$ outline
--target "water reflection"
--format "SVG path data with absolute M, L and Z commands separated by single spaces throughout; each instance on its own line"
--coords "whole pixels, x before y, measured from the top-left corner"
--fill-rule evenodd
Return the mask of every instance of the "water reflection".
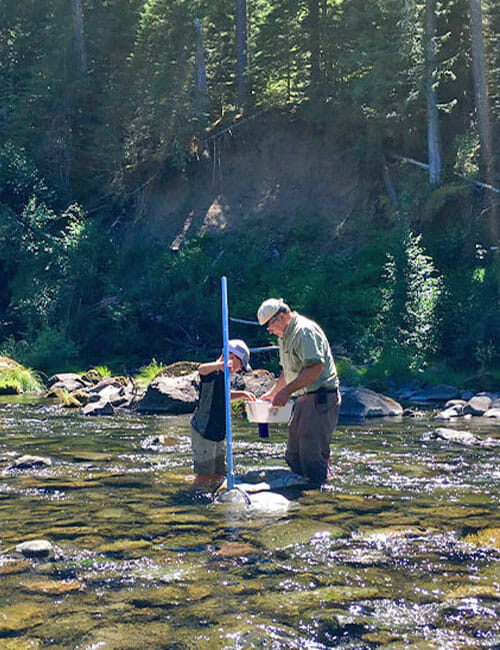
M 332 446 L 332 479 L 323 491 L 286 490 L 282 493 L 299 505 L 298 509 L 280 513 L 236 512 L 213 506 L 210 495 L 191 488 L 192 475 L 188 417 L 123 416 L 91 419 L 30 401 L 13 404 L 0 402 L 0 648 L 94 648 L 117 649 L 162 648 L 492 648 L 500 644 L 500 534 L 498 449 L 466 448 L 430 438 L 431 420 L 404 420 L 340 425 Z M 274 426 L 269 441 L 260 441 L 255 428 L 240 420 L 234 422 L 235 473 L 249 476 L 283 467 L 286 430 Z M 19 542 L 44 538 L 53 544 L 53 556 L 26 559 L 14 551 Z M 51 458 L 51 466 L 27 470 L 10 469 L 14 458 L 21 453 Z M 492 422 L 477 419 L 471 425 L 476 435 L 500 437 Z M 159 444 L 147 447 L 143 441 L 158 436 Z

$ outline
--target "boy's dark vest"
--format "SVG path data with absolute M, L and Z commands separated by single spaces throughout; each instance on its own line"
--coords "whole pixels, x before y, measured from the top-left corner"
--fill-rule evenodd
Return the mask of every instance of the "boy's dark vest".
M 200 375 L 200 394 L 199 403 L 195 411 L 191 420 L 192 427 L 201 435 L 206 439 L 216 442 L 223 440 L 226 436 L 225 415 L 225 402 L 224 373 L 219 370 L 208 375 Z

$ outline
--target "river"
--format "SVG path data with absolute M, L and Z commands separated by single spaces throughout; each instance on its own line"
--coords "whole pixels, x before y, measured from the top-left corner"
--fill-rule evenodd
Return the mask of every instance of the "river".
M 293 489 L 283 493 L 293 502 L 287 513 L 251 513 L 213 504 L 209 494 L 193 490 L 188 416 L 141 416 L 129 412 L 110 418 L 89 418 L 38 401 L 0 398 L 0 650 L 22 650 L 42 648 L 92 650 L 298 648 L 391 649 L 500 648 L 500 448 L 468 447 L 435 439 L 429 434 L 437 425 L 429 419 L 396 418 L 340 424 L 332 442 L 332 478 L 322 491 Z M 270 476 L 282 467 L 287 428 L 273 425 L 269 440 L 260 440 L 255 426 L 237 418 L 233 421 L 235 473 L 255 478 L 265 468 Z M 19 543 L 36 539 L 49 540 L 55 553 L 47 558 L 25 558 L 14 550 Z M 455 425 L 483 437 L 500 438 L 500 426 L 482 417 Z M 51 466 L 24 470 L 9 468 L 19 453 L 50 457 Z M 149 436 L 166 435 L 161 447 L 144 448 Z

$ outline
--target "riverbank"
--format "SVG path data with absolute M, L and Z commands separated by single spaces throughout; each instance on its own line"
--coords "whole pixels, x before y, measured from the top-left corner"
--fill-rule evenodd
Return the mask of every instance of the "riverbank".
M 45 399 L 56 400 L 63 408 L 77 408 L 84 416 L 113 415 L 117 410 L 132 409 L 145 413 L 174 415 L 193 412 L 198 401 L 199 387 L 199 378 L 196 362 L 180 361 L 168 366 L 162 366 L 156 363 L 145 369 L 135 378 L 127 376 L 107 376 L 108 367 L 94 368 L 84 373 L 59 373 L 47 378 L 47 389 L 44 393 Z M 420 417 L 423 409 L 438 411 L 434 415 L 437 419 L 453 421 L 462 417 L 467 420 L 475 415 L 500 420 L 500 392 L 490 391 L 475 392 L 469 388 L 462 389 L 446 384 L 425 387 L 411 386 L 393 386 L 392 395 L 386 395 L 361 386 L 341 386 L 342 402 L 340 417 L 350 418 L 389 417 L 399 416 Z M 269 370 L 259 369 L 246 373 L 240 373 L 232 378 L 233 389 L 249 391 L 259 397 L 270 389 L 277 377 Z M 8 386 L 4 393 L 19 393 L 24 392 L 19 382 L 8 384 L 5 378 L 12 377 L 12 372 L 37 378 L 38 374 L 24 368 L 14 360 L 3 357 L 0 361 L 0 386 Z M 41 393 L 42 385 L 39 380 L 34 384 L 28 384 L 28 390 Z M 236 407 L 235 413 L 243 414 L 245 409 Z

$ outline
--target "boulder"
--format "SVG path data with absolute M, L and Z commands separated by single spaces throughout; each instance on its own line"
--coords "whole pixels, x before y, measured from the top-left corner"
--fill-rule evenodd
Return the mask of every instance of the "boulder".
M 469 414 L 479 416 L 484 415 L 488 411 L 494 401 L 489 396 L 485 395 L 480 396 L 476 395 L 469 400 L 465 405 L 463 409 L 464 414 Z
M 465 406 L 466 402 L 465 400 L 459 399 L 451 399 L 453 400 L 448 400 L 445 404 L 445 409 L 455 408 L 454 409 L 458 412 L 456 413 L 463 411 L 463 407 Z
M 51 543 L 46 540 L 41 539 L 37 540 L 33 540 L 21 543 L 16 546 L 16 552 L 20 553 L 26 557 L 45 557 L 49 555 L 53 552 L 53 547 Z
M 102 402 L 111 404 L 114 407 L 129 407 L 134 402 L 136 394 L 136 389 L 133 381 L 126 377 L 117 377 L 109 378 L 103 379 L 89 390 L 90 398 L 90 402 Z
M 500 419 L 500 408 L 490 408 L 489 410 L 484 413 L 484 417 L 492 418 L 496 419 Z
M 83 407 L 80 412 L 83 415 L 87 416 L 108 415 L 114 415 L 114 409 L 110 402 L 103 399 L 101 400 L 90 402 Z
M 390 397 L 377 393 L 369 389 L 360 387 L 353 387 L 341 389 L 342 395 L 342 402 L 340 410 L 340 416 L 359 418 L 389 416 L 403 415 L 403 409 L 401 405 Z
M 171 377 L 161 374 L 153 379 L 142 399 L 138 403 L 137 408 L 137 412 L 148 413 L 181 414 L 193 412 L 198 402 L 199 394 L 199 376 L 197 371 L 186 375 L 177 377 Z
M 1 356 L 0 357 L 0 372 L 2 371 L 9 370 L 22 367 L 19 363 L 14 360 L 7 357 Z
M 462 415 L 462 411 L 459 412 L 455 407 L 450 407 L 438 413 L 435 417 L 435 419 L 440 420 L 448 420 L 452 418 L 454 418 L 460 415 Z
M 258 398 L 268 391 L 273 386 L 276 381 L 276 377 L 269 371 L 262 369 L 258 369 L 244 373 L 239 373 L 233 376 L 231 380 L 231 387 L 235 390 L 243 390 L 253 393 Z
M 85 405 L 90 401 L 90 395 L 86 392 L 82 390 L 77 390 L 67 395 L 62 391 L 61 399 L 63 407 L 68 408 L 80 408 Z
M 442 384 L 418 390 L 408 397 L 408 400 L 414 402 L 446 402 L 453 399 L 459 399 L 461 395 L 460 391 L 456 387 L 444 384 Z
M 197 371 L 199 364 L 198 362 L 186 361 L 178 361 L 167 366 L 156 376 L 180 377 L 184 376 L 189 375 Z
M 92 384 L 93 385 L 97 384 L 102 380 L 102 376 L 101 375 L 96 369 L 93 368 L 89 370 L 83 375 L 82 375 L 81 379 L 88 384 Z
M 85 388 L 89 384 L 83 380 L 81 376 L 76 373 L 61 373 L 52 376 L 48 379 L 47 384 L 50 390 L 48 392 L 46 396 L 48 397 L 52 397 L 54 392 L 58 389 L 66 390 L 68 393 Z
M 408 417 L 418 418 L 422 418 L 426 417 L 426 413 L 423 411 L 413 408 L 408 408 L 403 410 L 403 416 Z

